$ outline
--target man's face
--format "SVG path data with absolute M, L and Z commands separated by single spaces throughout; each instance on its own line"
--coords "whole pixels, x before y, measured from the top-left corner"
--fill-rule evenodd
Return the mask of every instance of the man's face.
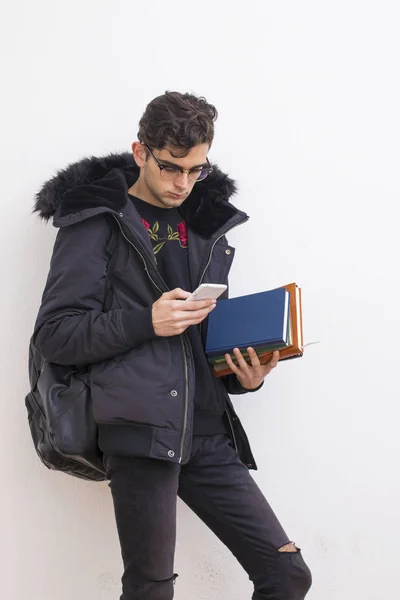
M 141 166 L 141 174 L 140 178 L 145 187 L 146 193 L 151 193 L 151 204 L 165 208 L 175 208 L 180 206 L 190 194 L 196 182 L 190 180 L 187 173 L 182 173 L 173 179 L 165 179 L 152 155 L 148 156 Z M 209 150 L 209 145 L 206 143 L 191 148 L 189 152 L 184 158 L 175 158 L 168 149 L 164 148 L 160 150 L 152 150 L 153 154 L 157 158 L 161 165 L 170 166 L 176 166 L 188 171 L 194 168 L 206 165 L 207 161 L 207 154 Z M 179 155 L 179 151 L 174 152 L 173 148 L 172 151 L 175 155 Z M 144 157 L 146 152 L 143 145 Z

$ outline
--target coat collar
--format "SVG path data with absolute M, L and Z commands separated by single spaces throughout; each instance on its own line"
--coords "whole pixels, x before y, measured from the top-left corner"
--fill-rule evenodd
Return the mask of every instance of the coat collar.
M 79 221 L 102 212 L 122 212 L 128 201 L 127 191 L 139 177 L 139 170 L 132 155 L 127 153 L 109 155 L 104 157 L 89 157 L 70 165 L 56 174 L 53 178 L 46 182 L 36 196 L 34 211 L 43 219 L 48 220 L 53 217 L 54 225 L 59 227 Z M 235 182 L 220 170 L 217 165 L 213 165 L 213 172 L 203 181 L 196 184 L 190 195 L 182 205 L 180 210 L 189 227 L 204 238 L 212 237 L 229 223 L 236 224 L 248 219 L 247 215 L 232 205 L 229 200 L 236 192 Z

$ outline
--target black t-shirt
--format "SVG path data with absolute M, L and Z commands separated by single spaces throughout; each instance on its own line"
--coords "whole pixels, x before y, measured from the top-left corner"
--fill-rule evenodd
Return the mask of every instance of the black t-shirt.
M 180 288 L 187 291 L 193 291 L 188 262 L 188 243 L 190 243 L 187 226 L 178 208 L 166 209 L 152 205 L 132 195 L 129 195 L 151 239 L 158 270 L 169 289 Z M 194 435 L 204 435 L 225 432 L 225 427 L 223 416 L 225 409 L 225 393 L 222 382 L 213 375 L 211 366 L 207 360 L 201 339 L 199 326 L 194 325 L 189 327 L 186 331 L 191 344 L 195 366 L 195 402 Z

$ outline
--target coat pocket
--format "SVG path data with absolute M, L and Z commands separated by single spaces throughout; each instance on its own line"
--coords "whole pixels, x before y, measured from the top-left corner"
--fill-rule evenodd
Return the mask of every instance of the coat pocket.
M 139 423 L 174 429 L 179 429 L 182 416 L 185 391 L 185 380 L 183 376 L 181 340 L 178 335 L 173 338 L 160 338 L 150 341 L 127 352 L 115 359 L 93 365 L 90 376 L 94 415 L 97 423 L 120 424 Z

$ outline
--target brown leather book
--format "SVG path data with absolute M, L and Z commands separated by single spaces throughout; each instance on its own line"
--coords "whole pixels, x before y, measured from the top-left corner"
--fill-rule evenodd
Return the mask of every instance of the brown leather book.
M 303 333 L 302 314 L 302 296 L 301 289 L 295 283 L 291 283 L 283 286 L 290 294 L 290 309 L 291 345 L 280 350 L 280 360 L 285 360 L 302 356 L 304 349 Z M 226 362 L 214 365 L 213 369 L 215 377 L 220 377 L 232 373 L 231 369 Z M 265 364 L 271 360 L 273 352 L 269 351 L 258 355 L 261 364 Z M 245 360 L 250 363 L 250 359 Z

